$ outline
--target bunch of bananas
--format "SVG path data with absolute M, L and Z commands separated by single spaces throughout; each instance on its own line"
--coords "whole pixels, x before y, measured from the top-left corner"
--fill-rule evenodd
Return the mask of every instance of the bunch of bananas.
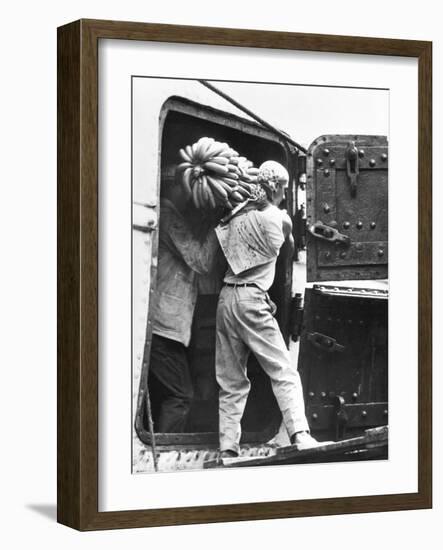
M 251 196 L 251 185 L 256 182 L 258 169 L 253 167 L 253 163 L 244 157 L 240 157 L 238 153 L 227 144 L 216 141 L 209 137 L 202 137 L 195 143 L 180 149 L 179 153 L 183 161 L 176 169 L 182 173 L 182 181 L 186 194 L 192 198 L 195 207 L 199 209 L 206 208 L 214 209 L 220 207 L 231 209 Z

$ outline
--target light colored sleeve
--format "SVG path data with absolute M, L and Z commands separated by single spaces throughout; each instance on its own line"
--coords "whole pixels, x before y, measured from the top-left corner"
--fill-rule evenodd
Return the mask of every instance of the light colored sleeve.
M 264 218 L 265 223 L 264 227 L 266 240 L 271 252 L 277 255 L 285 239 L 283 231 L 283 211 L 281 211 L 277 208 L 271 208 Z
M 189 229 L 185 224 L 176 221 L 170 226 L 169 234 L 176 250 L 185 263 L 194 271 L 202 275 L 209 273 L 213 266 L 219 246 L 214 230 L 209 232 L 205 240 L 202 242 L 194 237 Z

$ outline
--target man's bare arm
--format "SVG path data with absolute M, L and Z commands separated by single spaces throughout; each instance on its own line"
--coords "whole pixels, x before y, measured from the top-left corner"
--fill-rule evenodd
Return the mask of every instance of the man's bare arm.
M 285 212 L 282 219 L 282 225 L 283 233 L 285 238 L 285 242 L 289 245 L 291 253 L 293 253 L 295 246 L 294 240 L 292 232 L 292 221 L 288 214 Z

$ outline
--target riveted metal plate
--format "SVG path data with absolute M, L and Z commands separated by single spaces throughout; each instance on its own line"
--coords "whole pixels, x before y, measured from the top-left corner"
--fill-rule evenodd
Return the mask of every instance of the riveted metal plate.
M 387 279 L 388 264 L 388 144 L 385 136 L 327 135 L 315 140 L 309 149 L 307 159 L 307 225 L 311 226 L 318 222 L 332 227 L 350 239 L 351 243 L 347 250 L 339 244 L 320 239 L 311 233 L 307 235 L 307 281 L 314 281 L 365 279 Z M 357 164 L 358 170 L 354 193 L 347 169 L 347 156 L 350 142 L 354 142 L 358 152 Z
M 373 291 L 369 289 L 357 289 L 350 287 L 315 285 L 305 290 L 303 329 L 300 338 L 298 369 L 302 380 L 308 419 L 312 431 L 332 430 L 328 437 L 336 437 L 333 428 L 338 420 L 336 404 L 338 399 L 343 402 L 347 428 L 354 428 L 382 425 L 387 423 L 388 397 L 388 291 Z M 312 344 L 312 334 L 321 334 L 326 339 L 337 342 L 342 346 L 340 352 L 330 352 L 327 346 L 317 346 Z
M 377 242 L 353 242 L 349 248 L 343 249 L 339 247 L 330 247 L 332 250 L 319 250 L 318 255 L 318 266 L 350 266 L 382 265 L 387 263 L 388 255 L 388 243 L 385 241 L 379 241 Z
M 323 223 L 330 224 L 336 220 L 336 179 L 335 177 L 336 173 L 335 169 L 328 171 L 328 175 L 325 175 L 325 169 L 316 169 L 317 195 L 316 199 L 319 212 L 320 218 Z
M 344 411 L 347 417 L 347 428 L 353 428 L 359 427 L 363 429 L 374 426 L 380 426 L 388 423 L 388 413 L 387 402 L 379 403 L 349 404 L 344 405 Z M 336 413 L 335 408 L 331 405 L 321 406 L 323 405 L 310 405 L 308 401 L 306 409 L 308 420 L 312 430 L 320 430 L 335 429 Z
M 359 150 L 358 165 L 360 171 L 365 170 L 386 170 L 388 163 L 387 145 L 377 146 L 363 145 L 361 140 L 356 142 L 357 147 Z M 325 157 L 323 152 L 325 147 L 319 145 L 315 158 L 322 159 L 322 165 L 323 169 L 327 169 L 331 167 L 331 160 L 334 168 L 338 170 L 345 170 L 346 166 L 345 151 L 348 145 L 334 145 L 328 144 L 329 156 Z M 337 138 L 342 136 L 333 136 Z M 360 155 L 363 151 L 363 156 Z

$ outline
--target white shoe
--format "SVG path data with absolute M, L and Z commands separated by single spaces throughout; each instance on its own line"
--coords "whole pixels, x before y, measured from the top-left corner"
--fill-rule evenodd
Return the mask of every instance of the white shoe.
M 296 446 L 299 451 L 313 448 L 333 443 L 332 441 L 319 442 L 311 436 L 309 432 L 304 431 L 296 433 L 292 442 L 292 437 L 291 440 L 292 444 Z

